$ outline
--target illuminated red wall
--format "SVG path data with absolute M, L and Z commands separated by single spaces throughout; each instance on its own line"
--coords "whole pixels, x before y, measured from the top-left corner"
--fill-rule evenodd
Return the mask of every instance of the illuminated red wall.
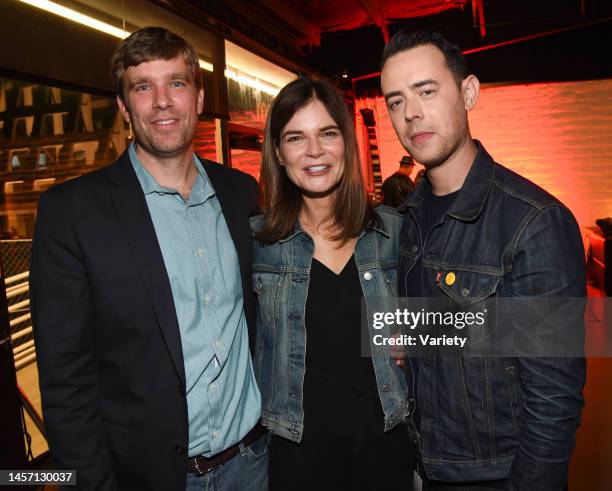
M 470 114 L 470 123 L 473 137 L 481 140 L 496 160 L 537 183 L 556 196 L 571 209 L 582 226 L 594 225 L 595 219 L 612 215 L 612 80 L 539 84 L 522 84 L 482 88 L 477 106 Z M 404 153 L 394 134 L 382 98 L 358 100 L 356 104 L 358 135 L 362 135 L 362 124 L 358 109 L 366 105 L 375 110 L 383 179 L 397 170 L 399 161 Z

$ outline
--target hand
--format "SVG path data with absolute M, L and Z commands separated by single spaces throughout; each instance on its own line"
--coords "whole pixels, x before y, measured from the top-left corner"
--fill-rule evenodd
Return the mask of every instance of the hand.
M 405 358 L 406 354 L 403 346 L 396 345 L 392 345 L 390 350 L 391 354 L 391 358 L 395 360 L 396 366 L 403 369 L 405 365 Z M 398 339 L 401 337 L 401 333 L 398 333 L 392 336 L 393 338 Z

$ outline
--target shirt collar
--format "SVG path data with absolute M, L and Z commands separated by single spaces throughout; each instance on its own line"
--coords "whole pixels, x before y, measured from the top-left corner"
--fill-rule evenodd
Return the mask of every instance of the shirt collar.
M 477 218 L 484 206 L 490 188 L 493 182 L 495 162 L 478 140 L 473 140 L 477 148 L 477 154 L 473 162 L 463 185 L 447 214 L 452 217 L 462 221 L 471 221 Z M 420 180 L 415 189 L 408 197 L 407 199 L 398 209 L 402 211 L 408 208 L 416 208 L 420 207 L 425 196 L 431 190 L 431 185 L 428 179 L 425 177 Z
M 178 194 L 177 190 L 161 186 L 142 164 L 136 152 L 136 147 L 133 142 L 129 147 L 129 154 L 130 160 L 145 195 L 156 193 L 159 194 Z M 196 154 L 194 152 L 193 158 L 198 174 L 190 191 L 188 204 L 193 205 L 201 204 L 211 197 L 215 195 L 215 191 L 206 172 Z

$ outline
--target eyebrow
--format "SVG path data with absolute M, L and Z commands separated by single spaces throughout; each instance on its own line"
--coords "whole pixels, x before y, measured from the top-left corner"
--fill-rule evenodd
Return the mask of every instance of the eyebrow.
M 177 79 L 189 80 L 191 77 L 189 73 L 183 72 L 174 72 L 176 73 L 171 73 L 169 77 L 170 80 Z
M 324 132 L 333 129 L 339 130 L 339 127 L 336 125 L 330 125 L 325 127 L 324 127 L 319 130 L 319 132 Z
M 130 81 L 128 85 L 128 89 L 129 87 L 130 89 L 138 85 L 145 83 L 149 83 L 151 80 L 150 78 L 146 77 L 140 77 L 140 78 L 133 80 Z
M 400 91 L 393 91 L 384 95 L 385 101 L 387 101 L 391 98 L 402 95 L 402 92 Z
M 411 84 L 411 88 L 415 89 L 418 88 L 428 85 L 439 85 L 439 84 L 436 80 L 432 79 L 428 79 L 420 81 Z
M 170 73 L 167 80 L 179 80 L 190 81 L 190 77 L 188 73 L 180 72 Z M 145 83 L 151 83 L 153 79 L 150 77 L 141 77 L 134 80 L 129 83 L 129 87 L 130 89 L 140 84 Z
M 294 135 L 292 134 L 300 135 L 304 133 L 303 131 L 299 130 L 289 130 L 281 134 L 281 138 L 283 138 L 288 135 Z M 319 132 L 323 132 L 327 131 L 331 129 L 335 129 L 339 131 L 339 127 L 336 125 L 330 125 L 319 129 Z
M 433 79 L 426 79 L 414 83 L 410 85 L 410 88 L 414 90 L 428 85 L 434 85 L 439 86 L 439 82 Z M 385 101 L 387 101 L 391 98 L 402 95 L 402 91 L 393 91 L 384 95 Z

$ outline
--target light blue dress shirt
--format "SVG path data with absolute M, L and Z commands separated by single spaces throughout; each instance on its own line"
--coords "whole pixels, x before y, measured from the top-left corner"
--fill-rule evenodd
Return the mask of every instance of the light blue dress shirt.
M 194 161 L 198 174 L 186 202 L 176 190 L 161 187 L 141 163 L 132 144 L 129 151 L 132 164 L 145 195 L 170 281 L 180 332 L 185 367 L 187 400 L 189 420 L 189 456 L 203 455 L 212 456 L 240 441 L 259 420 L 261 412 L 261 396 L 255 380 L 248 340 L 248 332 L 243 306 L 243 294 L 237 253 L 215 192 L 205 171 L 194 154 Z

